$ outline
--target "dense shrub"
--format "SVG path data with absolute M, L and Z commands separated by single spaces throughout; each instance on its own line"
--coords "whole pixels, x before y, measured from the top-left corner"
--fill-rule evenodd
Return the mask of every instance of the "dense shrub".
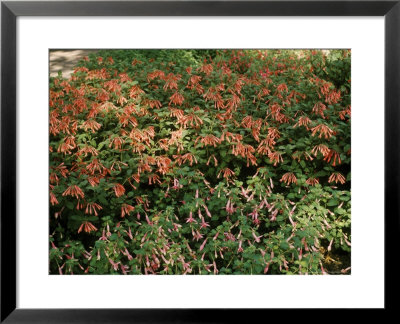
M 117 50 L 101 51 L 82 61 L 68 80 L 58 77 L 50 80 L 50 274 L 318 274 L 327 272 L 326 259 L 328 253 L 350 256 L 350 51 L 207 50 Z

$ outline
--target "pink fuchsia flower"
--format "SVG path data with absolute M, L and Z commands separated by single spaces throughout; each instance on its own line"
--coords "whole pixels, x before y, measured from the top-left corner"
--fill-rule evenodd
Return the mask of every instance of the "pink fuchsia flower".
M 239 243 L 239 247 L 238 248 L 237 253 L 243 252 L 242 243 L 242 239 Z
M 343 274 L 348 272 L 351 268 L 352 267 L 347 267 L 349 268 L 343 269 L 342 268 L 341 273 L 343 273 Z
M 323 275 L 328 275 L 328 274 L 323 267 L 321 260 L 319 263 L 320 263 L 321 270 Z
M 272 212 L 270 220 L 273 221 L 277 220 L 276 219 L 276 217 L 278 213 L 278 209 L 276 209 L 276 210 Z
M 132 234 L 130 226 L 127 232 L 125 229 L 125 233 L 127 233 L 127 234 L 131 240 L 133 239 L 133 235 Z
M 108 222 L 107 225 L 107 229 L 106 236 L 109 237 L 111 236 L 110 228 Z
M 201 224 L 200 229 L 202 228 L 209 227 L 210 226 L 208 222 L 207 224 L 202 216 L 201 220 L 202 220 Z
M 214 265 L 212 264 L 206 264 L 208 265 L 204 265 L 204 268 L 209 272 L 211 272 L 210 268 Z
M 309 250 L 306 239 L 305 238 L 304 236 L 302 240 L 301 240 L 304 246 L 305 250 L 305 251 L 309 251 Z
M 127 257 L 130 262 L 133 258 L 127 249 L 125 247 L 125 250 L 121 252 L 126 256 L 127 256 Z
M 228 199 L 228 201 L 225 208 L 228 215 L 230 215 L 234 213 L 236 209 L 234 207 L 233 209 L 233 204 L 231 200 L 232 199 Z
M 329 251 L 331 251 L 332 243 L 333 243 L 333 239 L 331 239 L 330 243 L 327 249 Z
M 174 179 L 174 184 L 172 188 L 175 190 L 178 190 L 184 186 L 180 185 L 179 180 L 175 178 Z
M 193 238 L 193 239 L 197 239 L 195 240 L 197 241 L 202 238 L 203 238 L 203 236 L 200 232 L 196 230 L 197 231 L 192 232 Z
M 208 209 L 206 205 L 203 205 L 204 208 L 207 216 L 211 218 L 212 216 Z
M 347 245 L 350 246 L 351 246 L 351 244 L 348 240 L 344 234 L 344 239 Z
M 153 225 L 153 222 L 149 220 L 147 213 L 145 213 L 145 217 L 147 222 L 149 225 Z
M 203 250 L 208 239 L 207 237 L 201 245 L 199 251 L 202 251 Z
M 193 218 L 192 211 L 190 211 L 189 216 L 186 220 L 186 223 L 190 223 L 194 222 L 197 223 L 197 221 Z
M 130 267 L 126 265 L 122 265 L 121 263 L 121 269 L 124 275 L 127 275 L 127 271 L 129 268 Z
M 105 229 L 103 229 L 102 234 L 102 236 L 98 239 L 101 240 L 107 240 L 106 234 L 105 233 Z
M 253 231 L 252 234 L 253 238 L 254 236 L 255 242 L 259 243 L 260 241 L 260 237 L 261 239 L 262 235 L 260 236 L 256 236 L 256 235 Z
M 116 272 L 117 269 L 118 271 L 118 267 L 120 263 L 121 262 L 115 263 L 114 261 L 109 258 L 109 261 L 112 266 Z
M 213 263 L 214 269 L 214 274 L 218 274 L 219 271 L 218 270 L 214 259 Z

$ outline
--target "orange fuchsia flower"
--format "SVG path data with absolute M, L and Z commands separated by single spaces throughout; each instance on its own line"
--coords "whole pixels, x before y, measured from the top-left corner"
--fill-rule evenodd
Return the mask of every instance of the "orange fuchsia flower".
M 332 166 L 336 166 L 336 162 L 338 162 L 338 164 L 341 164 L 341 161 L 339 153 L 334 150 L 330 149 L 328 154 L 324 157 L 324 160 L 329 163 L 331 160 L 332 158 L 333 160 Z
M 136 209 L 132 206 L 127 204 L 123 204 L 121 208 L 121 216 L 122 218 L 126 216 L 124 215 L 129 215 L 130 213 L 131 212 L 135 210 Z
M 221 173 L 223 173 L 223 177 L 228 180 L 230 177 L 235 175 L 235 173 L 231 170 L 228 168 L 223 168 L 225 169 L 221 169 L 220 172 L 219 172 L 217 177 L 220 178 Z
M 334 133 L 329 127 L 323 124 L 320 124 L 315 127 L 311 129 L 312 133 L 312 136 L 315 136 L 318 131 L 320 133 L 319 137 L 320 139 L 323 135 L 325 138 L 325 139 L 329 139 Z
M 81 127 L 82 128 L 86 131 L 89 129 L 94 133 L 101 127 L 101 124 L 100 124 L 94 120 L 90 119 L 84 122 L 83 123 Z
M 77 186 L 76 185 L 72 185 L 66 189 L 62 195 L 63 196 L 68 196 L 66 195 L 74 196 L 78 199 L 80 198 L 84 198 L 84 194 L 82 190 Z
M 332 182 L 336 182 L 334 183 L 341 182 L 339 183 L 344 184 L 346 181 L 344 177 L 341 173 L 337 172 L 334 172 L 329 178 L 328 182 L 330 183 Z
M 312 122 L 311 121 L 307 116 L 301 116 L 298 121 L 293 127 L 295 128 L 299 126 L 303 126 L 307 128 L 305 129 L 308 129 L 308 125 Z
M 296 183 L 297 185 L 297 179 L 293 172 L 287 172 L 289 173 L 285 173 L 280 180 L 281 183 L 282 181 L 288 185 L 292 183 Z
M 53 206 L 54 205 L 59 203 L 56 197 L 52 191 L 50 191 L 50 202 Z
M 313 186 L 316 186 L 314 185 L 319 184 L 319 180 L 317 178 L 311 177 L 306 180 L 306 184 Z
M 119 197 L 123 195 L 124 195 L 125 191 L 124 185 L 123 187 L 121 184 L 116 183 L 113 188 L 116 196 Z
M 172 95 L 171 95 L 169 104 L 174 103 L 172 104 L 177 105 L 181 106 L 184 101 L 184 98 L 182 94 L 181 94 L 177 91 Z
M 268 155 L 269 158 L 271 162 L 274 162 L 274 164 L 272 165 L 276 166 L 279 162 L 283 162 L 283 157 L 282 159 L 281 153 L 277 152 L 270 152 Z
M 315 145 L 311 152 L 314 156 L 317 156 L 319 151 L 325 158 L 328 154 L 329 154 L 330 150 L 327 146 L 323 144 Z
M 88 221 L 84 221 L 81 225 L 78 230 L 78 234 L 79 233 L 82 231 L 82 228 L 85 232 L 90 233 L 92 231 L 97 231 L 97 229 L 92 223 Z
M 102 208 L 99 204 L 95 203 L 91 202 L 93 203 L 87 203 L 85 211 L 85 214 L 89 214 L 88 213 L 91 215 L 93 213 L 96 215 L 94 216 L 98 216 L 97 210 L 101 210 Z

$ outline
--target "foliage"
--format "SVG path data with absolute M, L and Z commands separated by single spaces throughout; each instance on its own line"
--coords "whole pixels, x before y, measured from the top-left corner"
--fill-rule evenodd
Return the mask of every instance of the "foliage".
M 69 80 L 58 77 L 50 80 L 50 274 L 315 274 L 328 273 L 323 263 L 326 251 L 334 250 L 350 254 L 350 50 L 323 51 L 309 50 L 102 50 L 82 60 Z

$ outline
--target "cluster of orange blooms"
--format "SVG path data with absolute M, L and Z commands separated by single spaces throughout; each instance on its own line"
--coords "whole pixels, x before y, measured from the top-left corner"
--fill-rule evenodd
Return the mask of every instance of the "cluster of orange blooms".
M 81 146 L 77 145 L 76 138 L 80 131 L 97 134 L 104 126 L 101 118 L 110 113 L 118 118 L 120 130 L 119 134 L 108 135 L 107 147 L 117 152 L 131 152 L 131 156 L 139 157 L 132 177 L 139 184 L 141 175 L 145 174 L 149 185 L 159 185 L 164 182 L 164 176 L 183 164 L 193 165 L 198 164 L 199 158 L 194 152 L 185 152 L 183 141 L 183 132 L 190 131 L 192 135 L 209 126 L 204 117 L 210 114 L 220 135 L 210 131 L 197 136 L 193 147 L 209 149 L 224 145 L 225 151 L 230 144 L 228 153 L 236 157 L 245 159 L 247 167 L 261 165 L 265 155 L 274 167 L 284 162 L 283 156 L 284 152 L 276 148 L 277 142 L 281 136 L 280 126 L 291 123 L 295 129 L 304 127 L 311 136 L 328 141 L 337 134 L 333 125 L 326 123 L 328 106 L 340 102 L 342 94 L 334 89 L 331 83 L 315 78 L 310 81 L 316 88 L 320 100 L 312 106 L 311 114 L 323 118 L 323 122 L 315 122 L 305 113 L 299 112 L 300 116 L 296 119 L 286 112 L 292 103 L 297 103 L 306 98 L 305 94 L 295 91 L 290 91 L 286 83 L 273 84 L 269 71 L 264 73 L 265 77 L 262 83 L 259 75 L 242 75 L 233 80 L 232 71 L 226 63 L 203 63 L 194 73 L 190 67 L 185 70 L 188 75 L 169 73 L 156 69 L 147 73 L 146 78 L 149 89 L 159 89 L 165 92 L 167 99 L 162 102 L 153 98 L 138 84 L 131 85 L 132 79 L 125 73 L 112 73 L 106 69 L 92 70 L 81 68 L 75 71 L 86 74 L 85 80 L 102 80 L 102 90 L 86 85 L 75 88 L 71 85 L 76 77 L 68 81 L 54 81 L 61 91 L 50 91 L 50 135 L 62 137 L 57 148 L 58 153 L 79 157 L 69 169 L 60 166 L 51 170 L 50 181 L 53 186 L 59 182 L 59 176 L 66 177 L 69 171 L 78 170 L 81 175 L 88 175 L 88 181 L 92 187 L 98 186 L 102 178 L 111 177 L 112 168 L 107 168 L 98 156 L 98 149 L 88 144 Z M 265 118 L 246 115 L 239 121 L 235 121 L 235 116 L 241 108 L 246 99 L 242 89 L 247 86 L 257 88 L 252 103 L 261 103 L 267 107 Z M 155 121 L 164 119 L 156 112 L 164 109 L 169 112 L 169 116 L 175 123 L 168 133 L 160 139 L 161 131 L 152 126 L 144 127 L 139 118 L 146 117 Z M 325 161 L 335 166 L 341 163 L 340 154 L 322 143 L 314 146 L 310 152 L 316 157 L 320 152 Z M 76 185 L 72 185 L 63 192 L 62 196 L 71 196 L 81 200 L 86 194 Z M 191 106 L 187 98 L 198 94 L 205 102 L 212 101 L 211 108 Z M 298 184 L 295 173 L 287 172 L 279 180 L 287 185 Z M 94 202 L 86 204 L 86 213 L 97 215 L 102 207 Z M 126 189 L 122 183 L 114 183 L 112 187 L 116 197 L 124 196 Z M 335 171 L 329 178 L 329 183 L 345 183 L 345 176 Z M 226 167 L 219 170 L 218 178 L 222 175 L 227 181 L 236 174 Z M 215 85 L 208 85 L 203 80 L 218 72 L 220 82 Z M 300 161 L 303 156 L 308 161 L 313 159 L 308 152 L 294 152 L 293 157 Z M 132 205 L 124 204 L 121 208 L 121 217 L 128 215 L 135 209 Z M 214 151 L 207 154 L 206 161 L 209 166 L 212 157 L 216 168 L 219 164 Z M 97 230 L 90 222 L 86 222 L 78 229 L 88 232 Z M 344 119 L 350 116 L 350 107 L 340 110 L 340 118 Z M 170 151 L 171 147 L 177 150 L 177 154 L 160 155 L 159 150 Z M 59 204 L 56 195 L 50 190 L 50 200 L 52 205 Z M 318 178 L 310 177 L 305 183 L 313 186 L 319 183 Z M 76 117 L 80 114 L 86 114 L 87 118 L 80 124 Z M 233 133 L 234 128 L 243 127 L 248 133 Z M 275 74 L 283 73 L 286 67 L 282 64 Z M 63 102 L 66 94 L 72 98 L 71 102 Z M 130 88 L 126 94 L 122 91 L 128 84 Z M 96 102 L 88 100 L 96 95 Z M 92 160 L 86 161 L 82 159 L 89 156 Z M 137 60 L 134 65 L 144 64 Z M 277 100 L 269 97 L 273 93 Z M 153 170 L 153 165 L 157 165 L 157 169 Z

